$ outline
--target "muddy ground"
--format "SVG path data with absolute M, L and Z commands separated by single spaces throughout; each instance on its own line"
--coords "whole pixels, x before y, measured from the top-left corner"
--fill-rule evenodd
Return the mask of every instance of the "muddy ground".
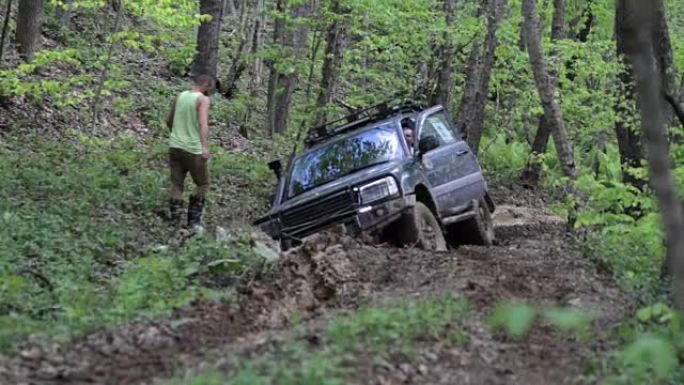
M 494 194 L 499 206 L 495 217 L 498 243 L 492 247 L 463 246 L 445 253 L 431 253 L 418 250 L 369 245 L 338 235 L 320 236 L 284 256 L 277 270 L 260 276 L 241 288 L 234 303 L 200 302 L 175 314 L 168 320 L 139 322 L 95 333 L 78 342 L 62 346 L 26 345 L 17 356 L 0 361 L 0 384 L 152 384 L 176 374 L 180 367 L 190 370 L 227 365 L 219 357 L 227 355 L 248 355 L 263 346 L 281 340 L 293 318 L 304 319 L 303 327 L 315 336 L 323 319 L 336 312 L 353 312 L 360 304 L 382 304 L 405 298 L 427 297 L 447 293 L 466 298 L 474 310 L 464 322 L 470 335 L 469 342 L 455 348 L 439 343 L 422 346 L 414 358 L 391 354 L 381 360 L 359 362 L 349 382 L 363 384 L 558 384 L 582 381 L 588 363 L 596 354 L 612 349 L 605 334 L 631 314 L 633 303 L 616 287 L 611 278 L 597 273 L 594 265 L 575 251 L 560 219 L 550 214 L 543 199 L 524 190 L 503 189 Z M 585 309 L 597 312 L 593 337 L 585 344 L 563 337 L 544 325 L 536 326 L 527 338 L 515 342 L 487 328 L 486 316 L 498 301 L 506 298 Z

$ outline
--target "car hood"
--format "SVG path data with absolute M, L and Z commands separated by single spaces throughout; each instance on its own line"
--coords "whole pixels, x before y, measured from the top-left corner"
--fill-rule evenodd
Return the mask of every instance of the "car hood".
M 307 191 L 288 200 L 281 205 L 277 211 L 279 212 L 309 201 L 325 196 L 340 190 L 346 187 L 358 186 L 386 176 L 396 174 L 401 164 L 401 160 L 394 160 L 386 163 L 383 163 L 360 170 Z

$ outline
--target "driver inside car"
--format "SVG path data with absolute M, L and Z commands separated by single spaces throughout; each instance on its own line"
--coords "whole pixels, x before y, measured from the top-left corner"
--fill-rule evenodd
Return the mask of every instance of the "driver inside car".
M 414 150 L 414 130 L 415 126 L 413 122 L 408 118 L 406 118 L 401 121 L 401 124 L 405 140 L 409 149 L 410 153 L 413 154 Z

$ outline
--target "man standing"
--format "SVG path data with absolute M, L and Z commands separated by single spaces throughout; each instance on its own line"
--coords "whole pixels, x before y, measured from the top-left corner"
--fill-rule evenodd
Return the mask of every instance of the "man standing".
M 187 227 L 192 229 L 199 230 L 203 228 L 202 218 L 205 199 L 209 186 L 208 160 L 210 156 L 208 145 L 208 124 L 210 101 L 209 96 L 215 86 L 215 79 L 208 75 L 198 75 L 191 90 L 180 93 L 175 99 L 166 121 L 167 126 L 171 131 L 169 143 L 170 189 L 170 217 L 174 225 L 178 226 L 181 222 L 184 203 L 183 198 L 183 189 L 186 176 L 189 172 L 196 187 L 188 202 Z

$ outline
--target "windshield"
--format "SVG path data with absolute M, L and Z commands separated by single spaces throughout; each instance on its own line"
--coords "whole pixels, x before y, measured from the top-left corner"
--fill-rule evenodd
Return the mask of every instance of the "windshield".
M 397 133 L 393 123 L 389 123 L 367 130 L 345 139 L 333 142 L 326 146 L 308 153 L 295 160 L 289 186 L 288 194 L 290 198 L 308 190 L 358 170 L 388 161 L 400 154 L 401 148 Z

